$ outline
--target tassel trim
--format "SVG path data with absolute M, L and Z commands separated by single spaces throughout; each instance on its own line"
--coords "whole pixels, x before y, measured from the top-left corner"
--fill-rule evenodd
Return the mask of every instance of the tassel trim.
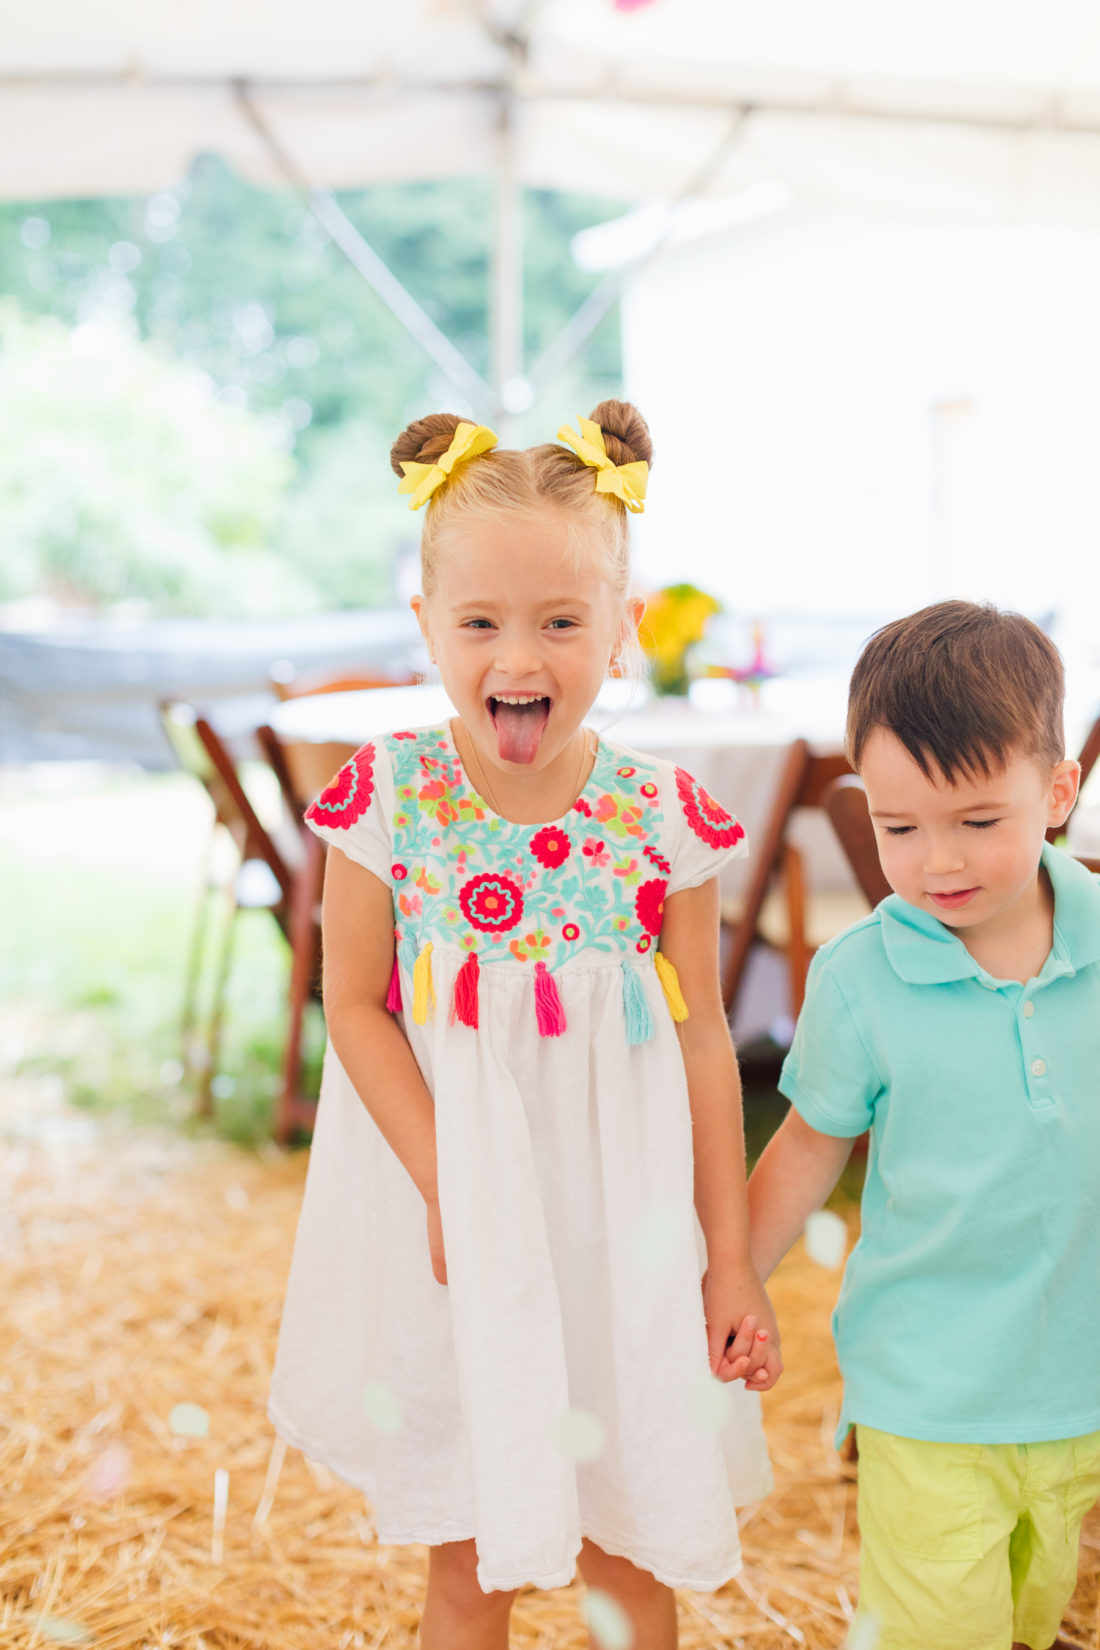
M 393 1014 L 401 1013 L 403 1007 L 398 956 L 396 950 L 385 1004 L 387 1011 Z
M 655 1025 L 639 972 L 625 961 L 621 964 L 624 1018 L 626 1039 L 628 1046 L 636 1046 L 648 1042 L 654 1034 Z
M 462 1023 L 477 1030 L 479 1023 L 479 1005 L 478 996 L 479 974 L 479 961 L 476 953 L 470 952 L 457 975 L 454 984 L 450 1017 L 450 1024 Z
M 567 1029 L 565 1016 L 555 981 L 543 962 L 538 962 L 535 966 L 534 988 L 537 1024 L 540 1037 L 561 1036 Z
M 661 952 L 657 951 L 654 956 L 655 965 L 673 1020 L 677 1022 L 684 1022 L 689 1016 L 689 1012 L 681 991 L 676 969 Z
M 436 1001 L 431 968 L 432 942 L 426 941 L 416 959 L 413 970 L 413 1006 L 412 1013 L 414 1022 L 420 1026 L 426 1023 L 430 1013 L 434 1011 Z

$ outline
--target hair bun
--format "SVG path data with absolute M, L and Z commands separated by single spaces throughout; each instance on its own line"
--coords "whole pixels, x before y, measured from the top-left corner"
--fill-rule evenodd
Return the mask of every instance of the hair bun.
M 588 416 L 601 427 L 608 456 L 617 465 L 640 461 L 653 466 L 653 446 L 648 424 L 634 404 L 611 398 L 600 403 Z
M 446 452 L 460 423 L 471 421 L 452 414 L 436 413 L 411 422 L 392 444 L 390 455 L 391 468 L 399 477 L 403 477 L 402 463 L 413 462 L 432 463 Z

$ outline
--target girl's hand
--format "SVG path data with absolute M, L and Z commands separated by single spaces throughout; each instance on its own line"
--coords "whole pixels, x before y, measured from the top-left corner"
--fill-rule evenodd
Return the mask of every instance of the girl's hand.
M 427 1201 L 427 1225 L 429 1246 L 433 1275 L 439 1284 L 446 1285 L 448 1281 L 440 1210 L 437 1200 Z
M 762 1284 L 752 1267 L 736 1269 L 710 1266 L 702 1282 L 711 1372 L 718 1380 L 726 1382 L 744 1378 L 748 1390 L 760 1392 L 773 1388 L 783 1370 L 778 1329 L 773 1309 Z

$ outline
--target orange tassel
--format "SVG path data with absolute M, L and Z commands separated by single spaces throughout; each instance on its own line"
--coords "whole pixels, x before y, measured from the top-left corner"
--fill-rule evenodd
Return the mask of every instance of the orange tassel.
M 534 986 L 537 1023 L 539 1034 L 545 1037 L 562 1035 L 567 1028 L 565 1016 L 555 981 L 542 961 L 535 964 L 535 977 Z
M 471 952 L 457 974 L 454 985 L 450 1020 L 451 1024 L 461 1023 L 476 1029 L 479 1023 L 478 987 L 479 983 L 479 961 L 476 953 Z

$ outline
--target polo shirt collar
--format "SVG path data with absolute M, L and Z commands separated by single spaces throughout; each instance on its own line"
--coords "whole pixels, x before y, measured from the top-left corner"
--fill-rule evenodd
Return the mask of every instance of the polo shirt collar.
M 955 934 L 931 914 L 892 894 L 878 906 L 884 948 L 892 968 L 904 982 L 914 984 L 938 984 L 985 977 L 985 973 Z M 1072 972 L 1100 960 L 1100 885 L 1095 877 L 1071 857 L 1044 843 L 1042 861 L 1051 881 L 1055 902 L 1052 956 L 1061 973 Z

